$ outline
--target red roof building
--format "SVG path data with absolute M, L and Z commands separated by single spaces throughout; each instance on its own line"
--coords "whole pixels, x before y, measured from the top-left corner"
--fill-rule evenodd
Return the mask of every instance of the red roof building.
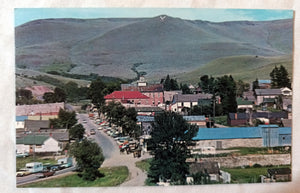
M 105 96 L 104 98 L 106 101 L 106 103 L 113 101 L 118 101 L 122 103 L 122 104 L 126 104 L 143 105 L 148 105 L 149 101 L 149 97 L 145 95 L 138 91 L 114 91 L 114 92 L 110 94 Z

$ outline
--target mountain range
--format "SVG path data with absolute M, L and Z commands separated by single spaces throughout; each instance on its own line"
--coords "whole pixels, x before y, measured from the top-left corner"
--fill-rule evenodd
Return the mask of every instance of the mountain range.
M 237 59 L 235 68 L 241 67 L 241 72 L 246 65 L 249 72 L 253 73 L 253 77 L 264 66 L 282 63 L 292 70 L 293 36 L 293 19 L 269 21 L 251 21 L 213 22 L 197 20 L 188 20 L 166 16 L 159 16 L 151 18 L 122 18 L 100 19 L 46 19 L 29 22 L 15 28 L 16 66 L 20 68 L 44 72 L 51 71 L 62 71 L 77 74 L 85 74 L 96 73 L 100 75 L 124 78 L 134 78 L 137 71 L 145 74 L 146 79 L 157 81 L 169 74 L 178 77 L 184 82 L 188 80 L 192 82 L 199 78 L 204 68 L 206 74 L 221 75 L 231 73 L 230 66 L 218 74 L 213 71 L 207 71 L 209 65 L 231 66 L 227 62 L 232 62 L 232 58 Z M 251 61 L 247 63 L 240 57 L 267 59 L 262 62 Z M 265 75 L 271 73 L 266 71 Z

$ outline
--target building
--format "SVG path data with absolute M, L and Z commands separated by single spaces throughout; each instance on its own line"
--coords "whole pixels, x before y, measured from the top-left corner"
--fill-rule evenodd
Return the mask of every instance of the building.
M 164 91 L 163 84 L 148 84 L 145 80 L 143 76 L 141 76 L 139 80 L 138 79 L 137 84 L 121 84 L 121 90 L 124 91 L 138 91 L 145 95 L 149 97 L 149 99 L 147 105 L 154 106 L 158 106 L 163 104 L 164 102 Z
M 190 176 L 201 173 L 202 174 L 207 176 L 208 178 L 209 176 L 209 180 L 215 182 L 219 182 L 221 179 L 220 175 L 221 175 L 219 164 L 217 162 L 201 161 L 199 162 L 195 162 L 189 163 L 189 172 Z M 193 185 L 194 179 L 191 179 L 187 178 L 187 181 L 190 181 Z
M 228 115 L 228 119 L 227 121 L 228 125 L 233 126 L 238 126 L 250 124 L 251 121 L 250 120 L 258 119 L 265 123 L 276 124 L 280 125 L 282 119 L 288 119 L 288 113 L 284 111 L 280 111 L 282 112 L 263 112 L 245 113 L 229 113 Z
M 183 116 L 183 117 L 189 124 L 196 125 L 200 127 L 204 127 L 205 129 L 207 121 L 205 116 Z
M 198 94 L 175 94 L 173 97 L 172 103 L 171 110 L 175 112 L 179 112 L 180 113 L 185 108 L 191 108 L 198 105 L 198 101 L 202 99 L 210 99 L 212 98 L 212 94 L 206 94 L 200 93 Z
M 291 181 L 291 169 L 289 168 L 275 168 L 273 169 L 269 169 L 267 170 L 268 174 L 268 176 L 271 180 L 271 182 L 282 182 Z
M 149 101 L 149 97 L 145 95 L 138 91 L 114 91 L 114 92 L 104 97 L 106 103 L 108 103 L 112 101 L 119 102 L 126 107 L 146 106 L 150 106 Z
M 271 80 L 258 80 L 258 85 L 260 89 L 270 89 L 271 87 Z
M 291 146 L 291 127 L 282 127 L 280 128 L 276 125 L 261 125 L 258 127 L 239 127 L 217 128 L 199 128 L 197 135 L 192 139 L 197 142 L 195 149 L 199 149 L 205 147 L 214 147 L 217 149 L 224 149 L 236 147 L 257 147 L 280 146 Z
M 137 116 L 137 124 L 140 125 L 141 129 L 141 135 L 150 135 L 150 134 L 152 130 L 152 124 L 154 121 L 154 117 L 152 116 Z
M 60 109 L 64 109 L 64 103 L 48 103 L 46 104 L 42 104 L 26 105 L 22 105 L 16 106 L 16 113 L 17 119 L 21 116 L 27 116 L 27 119 L 30 120 L 47 120 L 55 118 L 57 118 Z
M 50 121 L 48 120 L 25 120 L 25 126 L 24 128 L 25 132 L 38 132 L 42 129 L 49 129 L 50 127 Z
M 286 87 L 285 88 L 277 89 L 255 89 L 256 105 L 259 105 L 263 103 L 264 101 L 264 99 L 275 99 L 279 96 L 282 96 L 287 97 L 292 96 L 292 90 Z
M 31 154 L 36 153 L 54 153 L 61 152 L 62 150 L 62 145 L 56 140 L 54 138 L 50 136 L 36 135 L 28 135 L 26 136 L 25 136 L 16 140 L 16 145 L 17 153 L 22 153 L 27 152 Z
M 237 98 L 237 108 L 240 109 L 247 109 L 245 110 L 249 109 L 253 109 L 254 103 L 253 101 L 245 100 L 241 98 Z

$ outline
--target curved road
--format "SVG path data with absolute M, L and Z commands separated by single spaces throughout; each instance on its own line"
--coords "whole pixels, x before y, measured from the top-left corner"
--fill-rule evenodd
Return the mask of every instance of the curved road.
M 105 157 L 105 160 L 102 165 L 104 167 L 123 166 L 127 166 L 129 170 L 130 174 L 130 176 L 128 180 L 122 184 L 120 185 L 123 186 L 143 186 L 147 176 L 144 172 L 135 166 L 135 162 L 152 157 L 148 154 L 144 154 L 139 158 L 133 158 L 133 154 L 120 154 L 119 149 L 116 142 L 115 143 L 114 139 L 105 134 L 104 132 L 97 129 L 99 126 L 95 124 L 90 120 L 86 114 L 79 114 L 77 115 L 78 121 L 78 123 L 84 124 L 83 125 L 88 133 L 89 133 L 90 129 L 95 129 L 96 133 L 96 135 L 92 135 L 89 137 L 101 146 L 103 153 Z M 87 123 L 83 123 L 83 120 L 87 121 L 85 122 Z

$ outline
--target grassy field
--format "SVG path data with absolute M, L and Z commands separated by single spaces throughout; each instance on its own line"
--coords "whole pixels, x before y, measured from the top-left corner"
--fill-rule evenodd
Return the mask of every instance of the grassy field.
M 246 168 L 221 168 L 221 170 L 228 172 L 231 174 L 231 183 L 260 183 L 260 175 L 267 175 L 267 169 L 278 168 L 290 168 L 290 166 L 280 166 L 278 167 L 260 167 L 254 168 L 256 167 Z
M 152 158 L 148 159 L 136 162 L 135 165 L 136 163 L 136 167 L 140 168 L 143 172 L 144 171 L 148 172 L 149 170 L 151 159 Z
M 129 174 L 128 168 L 124 166 L 119 166 L 121 167 L 101 168 L 100 167 L 100 171 L 104 176 L 95 180 L 96 181 L 85 181 L 77 175 L 77 173 L 68 176 L 60 177 L 43 181 L 33 183 L 21 186 L 19 186 L 23 188 L 34 187 L 102 187 L 113 186 L 117 186 L 123 183 L 127 178 Z
M 40 162 L 44 164 L 47 163 L 53 164 L 57 164 L 57 161 L 54 159 L 49 158 L 45 158 L 38 156 L 35 157 L 35 158 L 32 156 L 28 156 L 30 157 L 20 158 L 16 158 L 16 169 L 19 170 L 20 168 L 24 168 L 26 164 L 26 163 L 35 162 Z
M 292 65 L 292 57 L 289 55 L 286 56 L 270 57 L 257 56 L 259 57 L 253 56 L 236 56 L 220 58 L 212 61 L 192 72 L 183 74 L 179 74 L 177 77 L 177 81 L 182 82 L 198 83 L 200 77 L 207 74 L 216 77 L 224 75 L 232 75 L 235 80 L 242 80 L 246 82 L 253 82 L 256 78 L 261 79 L 270 79 L 269 75 L 272 70 L 276 65 L 278 66 L 282 65 L 286 67 L 288 71 L 290 76 L 291 76 L 293 68 Z

